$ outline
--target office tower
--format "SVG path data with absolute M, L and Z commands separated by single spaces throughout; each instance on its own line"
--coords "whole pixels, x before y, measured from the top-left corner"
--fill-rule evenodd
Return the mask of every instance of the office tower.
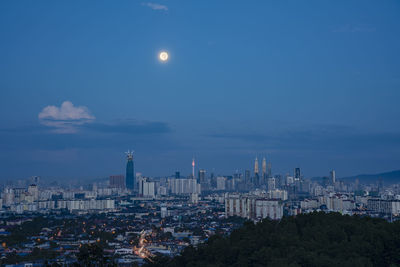
M 205 184 L 206 182 L 206 171 L 204 169 L 200 169 L 199 171 L 198 178 L 198 182 L 202 184 Z
M 245 175 L 244 180 L 245 178 L 245 183 L 249 183 L 250 182 L 250 178 L 251 174 L 250 170 L 245 170 Z
M 178 178 L 176 179 L 180 178 L 180 173 L 181 172 L 177 171 L 175 173 L 175 178 Z
M 125 176 L 123 175 L 113 175 L 109 177 L 109 187 L 112 188 L 125 188 Z
M 143 188 L 143 183 L 148 180 L 147 179 L 146 177 L 139 176 L 141 177 L 136 177 L 136 179 L 138 187 L 137 186 L 138 190 L 139 196 L 142 196 Z
M 265 183 L 267 176 L 267 162 L 265 157 L 263 157 L 262 164 L 262 172 L 263 184 Z
M 294 179 L 296 180 L 300 180 L 301 176 L 300 168 L 295 168 L 294 171 Z
M 274 176 L 276 181 L 276 188 L 280 188 L 285 185 L 285 181 L 282 176 L 282 175 L 279 174 Z
M 213 188 L 217 187 L 217 183 L 216 178 L 213 171 L 212 173 L 211 171 L 210 177 L 211 187 L 213 187 Z
M 126 174 L 126 188 L 130 190 L 135 190 L 135 180 L 134 167 L 133 156 L 133 152 L 129 151 L 127 152 L 126 153 L 127 157 Z
M 336 179 L 336 175 L 335 170 L 332 170 L 330 173 L 330 181 L 332 185 L 335 185 Z
M 271 162 L 268 163 L 267 177 L 270 178 L 272 177 L 272 175 Z
M 294 178 L 287 173 L 285 179 L 285 183 L 286 185 L 290 185 L 294 183 Z

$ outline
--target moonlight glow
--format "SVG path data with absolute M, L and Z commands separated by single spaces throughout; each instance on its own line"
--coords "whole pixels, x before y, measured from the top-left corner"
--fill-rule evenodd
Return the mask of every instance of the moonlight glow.
M 166 51 L 162 51 L 161 53 L 160 51 L 159 58 L 162 62 L 166 62 L 168 60 L 169 56 L 167 52 Z

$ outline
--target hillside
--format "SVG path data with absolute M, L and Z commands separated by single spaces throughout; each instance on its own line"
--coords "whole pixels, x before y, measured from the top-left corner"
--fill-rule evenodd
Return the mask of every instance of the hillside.
M 338 180 L 345 180 L 343 181 L 354 182 L 357 178 L 362 183 L 376 183 L 381 177 L 385 185 L 389 184 L 400 183 L 400 170 L 394 170 L 396 171 L 387 172 L 376 174 L 364 174 L 348 177 L 341 178 Z
M 314 213 L 306 215 L 300 215 L 296 217 L 285 217 L 280 221 L 265 220 L 255 225 L 251 222 L 246 222 L 243 227 L 235 231 L 229 237 L 213 236 L 206 244 L 202 244 L 197 248 L 189 247 L 185 249 L 181 256 L 170 259 L 164 256 L 158 256 L 144 266 L 150 267 L 167 266 L 211 266 L 298 266 L 400 266 L 400 222 L 390 223 L 380 219 L 343 216 L 337 213 Z

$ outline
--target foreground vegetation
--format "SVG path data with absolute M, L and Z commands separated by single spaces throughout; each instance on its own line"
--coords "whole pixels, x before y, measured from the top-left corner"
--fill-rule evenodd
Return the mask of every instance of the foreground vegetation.
M 214 266 L 342 266 L 400 266 L 400 222 L 390 223 L 381 219 L 367 217 L 349 216 L 343 216 L 337 213 L 314 213 L 295 217 L 286 217 L 279 221 L 265 220 L 257 224 L 246 222 L 243 227 L 234 231 L 229 237 L 215 236 L 197 248 L 187 247 L 181 255 L 171 259 L 163 256 L 157 256 L 146 264 L 147 267 L 170 266 L 191 266 L 195 267 Z

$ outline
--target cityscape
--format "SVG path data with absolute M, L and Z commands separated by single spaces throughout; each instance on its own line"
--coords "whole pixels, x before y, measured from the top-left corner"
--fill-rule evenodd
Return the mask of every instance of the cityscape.
M 218 175 L 203 169 L 196 168 L 196 159 L 192 158 L 192 172 L 184 177 L 178 170 L 172 175 L 161 177 L 147 177 L 143 174 L 135 172 L 135 155 L 133 151 L 126 152 L 126 174 L 109 175 L 109 179 L 103 179 L 77 188 L 61 186 L 43 182 L 38 175 L 3 187 L 0 202 L 2 206 L 0 222 L 1 221 L 2 263 L 13 263 L 28 261 L 44 264 L 74 265 L 82 259 L 80 248 L 85 245 L 100 244 L 109 262 L 119 265 L 141 265 L 159 254 L 171 257 L 178 255 L 188 246 L 197 246 L 216 234 L 227 235 L 239 227 L 246 220 L 258 222 L 264 219 L 280 220 L 285 216 L 292 216 L 317 212 L 331 213 L 336 212 L 346 215 L 353 215 L 383 218 L 391 222 L 400 219 L 400 184 L 384 184 L 382 178 L 367 184 L 357 179 L 337 179 L 335 170 L 330 170 L 325 177 L 307 177 L 298 166 L 286 174 L 275 174 L 272 168 L 273 164 L 264 155 L 261 159 L 256 156 L 251 169 L 229 175 Z
M 258 1 L 229 0 L 207 1 L 153 0 L 0 0 L 0 266 L 11 267 L 361 267 L 400 267 L 400 0 L 316 0 Z

